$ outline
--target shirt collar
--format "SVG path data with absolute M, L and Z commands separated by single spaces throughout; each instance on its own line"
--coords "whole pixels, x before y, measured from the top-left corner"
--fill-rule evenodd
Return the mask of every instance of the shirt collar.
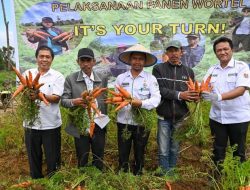
M 87 75 L 82 71 L 83 77 L 84 78 L 88 78 L 93 81 L 94 81 L 94 75 L 92 71 L 90 77 Z
M 229 67 L 233 68 L 231 67 L 234 67 L 235 62 L 234 58 L 231 58 L 231 59 L 225 68 Z M 222 68 L 220 64 L 219 62 L 215 68 L 219 68 L 222 69 Z
M 52 73 L 52 69 L 50 69 L 44 74 L 40 76 L 43 76 L 50 75 Z M 35 73 L 36 74 L 40 73 L 39 72 L 38 68 L 36 68 Z
M 141 77 L 144 78 L 145 76 L 145 72 L 146 71 L 142 70 L 137 77 Z M 131 72 L 131 70 L 130 70 L 128 71 L 127 72 L 127 76 L 131 77 L 132 79 L 133 77 L 133 76 Z
M 181 66 L 182 64 L 181 60 L 179 63 L 180 64 L 175 64 L 170 62 L 169 60 L 168 63 L 172 66 Z

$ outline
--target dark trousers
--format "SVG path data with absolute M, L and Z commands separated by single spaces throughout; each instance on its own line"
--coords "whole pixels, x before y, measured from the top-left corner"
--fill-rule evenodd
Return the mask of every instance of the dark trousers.
M 106 128 L 102 129 L 97 125 L 95 125 L 94 134 L 92 138 L 90 138 L 89 134 L 88 136 L 80 135 L 80 138 L 74 138 L 75 140 L 75 144 L 76 152 L 78 160 L 78 167 L 82 167 L 86 166 L 88 162 L 88 158 L 90 150 L 91 147 L 93 157 L 92 161 L 92 165 L 96 167 L 100 170 L 104 169 L 103 168 L 104 149 L 105 145 L 105 140 Z
M 236 51 L 239 50 L 239 46 L 241 42 L 243 50 L 248 51 L 250 51 L 250 34 L 246 35 L 242 34 L 236 35 L 238 34 L 233 34 L 232 36 L 232 40 L 234 48 Z
M 230 142 L 230 146 L 237 145 L 237 148 L 235 152 L 234 151 L 234 156 L 238 156 L 240 157 L 240 161 L 242 162 L 246 160 L 245 155 L 245 150 L 246 136 L 248 128 L 248 122 L 231 124 L 222 124 L 210 119 L 210 125 L 211 133 L 214 138 L 213 150 L 214 156 L 214 162 L 217 163 L 223 161 L 225 157 L 226 149 L 228 140 L 228 138 Z
M 47 167 L 47 175 L 50 175 L 60 167 L 61 159 L 61 134 L 60 129 L 62 128 L 58 127 L 60 128 L 45 130 L 25 129 L 25 142 L 27 150 L 30 169 L 30 174 L 33 179 L 40 178 L 44 177 L 42 173 L 42 160 L 43 156 L 42 145 L 44 150 Z
M 143 166 L 144 166 L 144 160 L 145 148 L 147 144 L 150 132 L 149 131 L 145 131 L 145 128 L 140 126 L 129 125 L 118 123 L 117 122 L 118 130 L 118 142 L 119 162 L 119 169 L 123 169 L 123 171 L 127 172 L 129 168 L 129 157 L 132 143 L 133 141 L 134 159 L 135 159 L 134 166 L 134 171 L 133 171 L 135 175 L 140 174 L 141 174 Z M 123 137 L 123 133 L 126 128 L 131 135 L 126 138 Z

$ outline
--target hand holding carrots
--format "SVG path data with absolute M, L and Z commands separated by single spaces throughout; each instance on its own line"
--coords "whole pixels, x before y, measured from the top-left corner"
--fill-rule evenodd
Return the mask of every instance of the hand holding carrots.
M 29 93 L 28 95 L 31 100 L 34 100 L 39 98 L 42 101 L 47 105 L 49 105 L 49 103 L 47 99 L 44 96 L 42 92 L 39 92 L 39 88 L 45 84 L 43 83 L 41 83 L 39 84 L 40 73 L 37 74 L 33 80 L 33 78 L 32 74 L 29 70 L 28 75 L 27 75 L 24 77 L 13 65 L 12 68 L 15 72 L 21 83 L 21 84 L 12 95 L 12 99 L 16 97 L 18 94 L 27 89 L 29 89 Z M 36 97 L 36 93 L 37 91 L 37 95 Z
M 76 98 L 72 100 L 73 105 L 76 106 L 81 106 L 85 108 L 87 107 L 86 101 L 84 100 L 82 99 L 84 98 Z
M 188 91 L 197 92 L 199 95 L 200 96 L 202 92 L 211 92 L 212 88 L 210 85 L 210 81 L 212 76 L 211 75 L 205 80 L 207 81 L 203 81 L 200 83 L 197 81 L 193 82 L 191 78 L 189 78 L 189 79 L 186 83 L 188 87 Z
M 111 90 L 108 90 L 108 92 L 113 96 L 111 97 L 106 99 L 105 103 L 109 103 L 111 104 L 118 105 L 115 110 L 116 111 L 118 111 L 126 106 L 130 103 L 131 103 L 133 99 L 132 98 L 131 94 L 125 89 L 121 86 L 117 85 L 116 88 L 118 89 L 119 93 L 115 92 Z M 141 104 L 139 103 L 137 102 L 137 104 Z
M 94 133 L 95 125 L 93 115 L 96 114 L 101 115 L 101 113 L 97 106 L 96 102 L 96 98 L 100 96 L 103 92 L 107 90 L 107 88 L 103 88 L 97 87 L 92 90 L 93 91 L 88 91 L 86 90 L 81 93 L 81 98 L 79 98 L 73 99 L 73 105 L 79 105 L 84 106 L 87 110 L 90 123 L 90 127 L 89 134 L 91 139 Z
M 133 98 L 131 102 L 131 105 L 134 107 L 141 107 L 142 103 L 142 101 L 138 99 L 134 98 Z
M 200 99 L 199 92 L 193 91 L 183 91 L 185 92 L 180 92 L 179 98 L 183 100 L 192 101 L 196 101 Z

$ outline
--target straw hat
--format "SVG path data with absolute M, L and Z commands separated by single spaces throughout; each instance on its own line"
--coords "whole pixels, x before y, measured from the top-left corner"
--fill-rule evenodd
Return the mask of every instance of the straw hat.
M 130 59 L 131 53 L 142 53 L 146 54 L 146 58 L 145 62 L 144 67 L 148 67 L 153 65 L 157 62 L 157 58 L 152 54 L 151 54 L 149 50 L 148 50 L 143 46 L 139 44 L 137 44 L 127 49 L 119 55 L 119 60 L 128 65 L 130 65 Z

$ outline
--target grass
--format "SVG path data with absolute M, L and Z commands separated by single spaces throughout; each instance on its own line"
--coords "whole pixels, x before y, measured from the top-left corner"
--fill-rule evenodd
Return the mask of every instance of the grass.
M 165 182 L 171 178 L 169 176 L 159 177 L 156 175 L 158 171 L 157 166 L 156 126 L 152 127 L 150 138 L 147 147 L 145 165 L 144 175 L 140 176 L 135 176 L 130 173 L 117 172 L 118 158 L 115 120 L 112 120 L 108 127 L 107 137 L 104 162 L 105 164 L 105 171 L 102 173 L 92 167 L 86 167 L 80 169 L 76 168 L 76 162 L 73 139 L 62 130 L 62 167 L 53 177 L 36 180 L 32 180 L 32 189 L 67 189 L 72 189 L 80 184 L 89 190 L 94 189 L 123 189 L 127 190 L 136 189 L 163 189 L 165 186 Z M 178 164 L 178 168 L 176 170 L 176 175 L 170 179 L 175 181 L 175 184 L 184 183 L 190 184 L 194 183 L 196 185 L 210 177 L 213 182 L 214 180 L 214 187 L 218 186 L 219 187 L 229 185 L 230 179 L 225 179 L 222 181 L 216 181 L 209 172 L 215 168 L 210 158 L 211 152 L 209 147 L 203 147 L 203 152 L 202 157 L 198 161 L 198 167 L 192 164 L 186 162 Z M 1 128 L 0 133 L 0 150 L 6 154 L 10 154 L 18 156 L 23 155 L 27 158 L 24 145 L 22 123 L 21 119 L 13 112 L 9 111 L 0 117 L 0 124 Z M 7 176 L 0 176 L 0 187 L 7 189 L 12 185 L 24 181 L 30 180 L 28 173 L 24 174 L 14 174 L 10 172 Z M 66 113 L 62 108 L 63 124 L 64 129 L 66 122 Z M 227 173 L 221 175 L 226 177 L 232 175 L 227 174 L 230 170 L 226 169 Z M 111 111 L 110 119 L 115 117 L 115 113 Z M 207 114 L 203 114 L 204 120 L 205 122 L 207 119 Z M 248 132 L 248 138 L 247 142 L 249 145 L 250 139 L 250 135 Z M 21 164 L 27 163 L 26 164 L 28 168 L 27 160 L 23 160 Z M 191 142 L 190 139 L 187 139 L 182 142 Z M 233 180 L 239 180 L 236 175 Z M 233 160 L 229 155 L 228 160 Z M 236 170 L 240 173 L 245 173 L 238 170 Z M 207 109 L 207 104 L 203 110 Z M 197 154 L 197 152 L 193 152 L 193 154 Z M 14 179 L 9 177 L 10 176 L 14 177 Z
M 9 84 L 12 88 L 13 87 L 13 83 L 15 80 L 16 79 L 15 74 L 16 73 L 5 70 L 1 70 L 0 73 L 0 91 L 2 90 L 6 90 L 6 87 L 3 85 L 7 84 L 5 85 Z

